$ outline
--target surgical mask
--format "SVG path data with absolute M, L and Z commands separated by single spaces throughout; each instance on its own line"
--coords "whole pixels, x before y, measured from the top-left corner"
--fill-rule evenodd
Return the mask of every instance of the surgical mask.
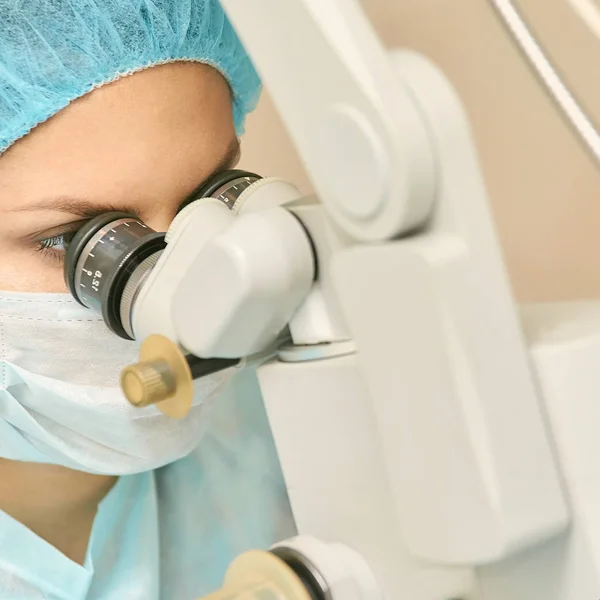
M 118 338 L 107 329 L 100 318 L 65 294 L 0 293 L 0 457 L 12 460 L 54 464 L 98 474 L 123 475 L 150 470 L 170 463 L 188 454 L 198 445 L 206 425 L 206 412 L 213 397 L 231 378 L 233 369 L 196 381 L 193 408 L 184 419 L 176 420 L 163 415 L 156 407 L 135 408 L 128 403 L 118 385 L 121 368 L 138 360 L 138 344 Z

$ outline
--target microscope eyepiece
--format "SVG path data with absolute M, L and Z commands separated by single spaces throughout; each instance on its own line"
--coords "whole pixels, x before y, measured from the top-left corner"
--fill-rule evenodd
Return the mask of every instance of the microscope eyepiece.
M 178 211 L 179 213 L 187 206 L 198 199 L 210 197 L 221 200 L 227 207 L 233 210 L 238 199 L 247 188 L 262 178 L 258 175 L 249 171 L 239 170 L 227 170 L 214 175 L 205 182 L 193 192 L 190 196 L 180 207 Z
M 124 339 L 134 339 L 132 320 L 133 307 L 140 291 L 166 246 L 165 233 L 157 233 L 134 215 L 116 211 L 103 214 L 92 219 L 80 228 L 70 242 L 65 257 L 64 275 L 69 291 L 79 303 L 101 315 L 106 325 L 115 333 Z M 262 178 L 254 173 L 240 170 L 229 170 L 217 174 L 204 183 L 181 205 L 179 212 L 192 202 L 210 197 L 220 200 L 233 211 L 237 201 L 246 189 Z
M 165 247 L 165 233 L 157 233 L 133 215 L 119 212 L 111 212 L 99 216 L 86 223 L 75 235 L 69 245 L 65 261 L 65 279 L 71 293 L 79 303 L 101 314 L 106 324 L 114 333 L 126 339 L 134 339 L 130 319 L 132 306 L 138 291 Z

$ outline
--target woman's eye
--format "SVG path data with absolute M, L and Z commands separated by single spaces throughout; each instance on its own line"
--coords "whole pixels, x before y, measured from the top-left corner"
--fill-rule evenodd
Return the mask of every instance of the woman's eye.
M 61 234 L 53 237 L 42 240 L 38 243 L 41 250 L 57 249 L 66 250 L 66 243 L 65 236 Z
M 59 262 L 62 262 L 69 244 L 76 232 L 65 232 L 54 236 L 36 241 L 35 250 L 43 255 L 43 256 Z

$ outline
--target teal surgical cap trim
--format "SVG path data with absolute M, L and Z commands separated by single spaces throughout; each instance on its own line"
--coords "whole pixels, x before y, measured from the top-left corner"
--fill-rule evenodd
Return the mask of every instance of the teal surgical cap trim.
M 101 86 L 150 67 L 178 61 L 197 62 L 210 65 L 220 71 L 229 83 L 233 97 L 233 116 L 238 134 L 242 134 L 246 115 L 255 108 L 260 94 L 260 79 L 218 0 L 0 0 L 0 153 L 78 98 Z

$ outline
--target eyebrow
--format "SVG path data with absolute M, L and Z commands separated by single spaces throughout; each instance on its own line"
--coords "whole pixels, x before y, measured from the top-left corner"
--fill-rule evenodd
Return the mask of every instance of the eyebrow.
M 84 198 L 77 198 L 65 196 L 53 198 L 47 198 L 36 203 L 14 209 L 10 212 L 27 212 L 47 210 L 69 213 L 83 219 L 90 219 L 105 213 L 115 211 L 123 211 L 140 218 L 139 210 L 132 206 L 128 205 L 106 202 L 100 205 Z M 182 200 L 182 204 L 190 200 L 203 185 L 207 181 L 219 173 L 229 169 L 239 160 L 241 149 L 239 139 L 235 138 L 230 144 L 226 152 L 216 167 L 200 184 L 196 186 L 192 193 Z

